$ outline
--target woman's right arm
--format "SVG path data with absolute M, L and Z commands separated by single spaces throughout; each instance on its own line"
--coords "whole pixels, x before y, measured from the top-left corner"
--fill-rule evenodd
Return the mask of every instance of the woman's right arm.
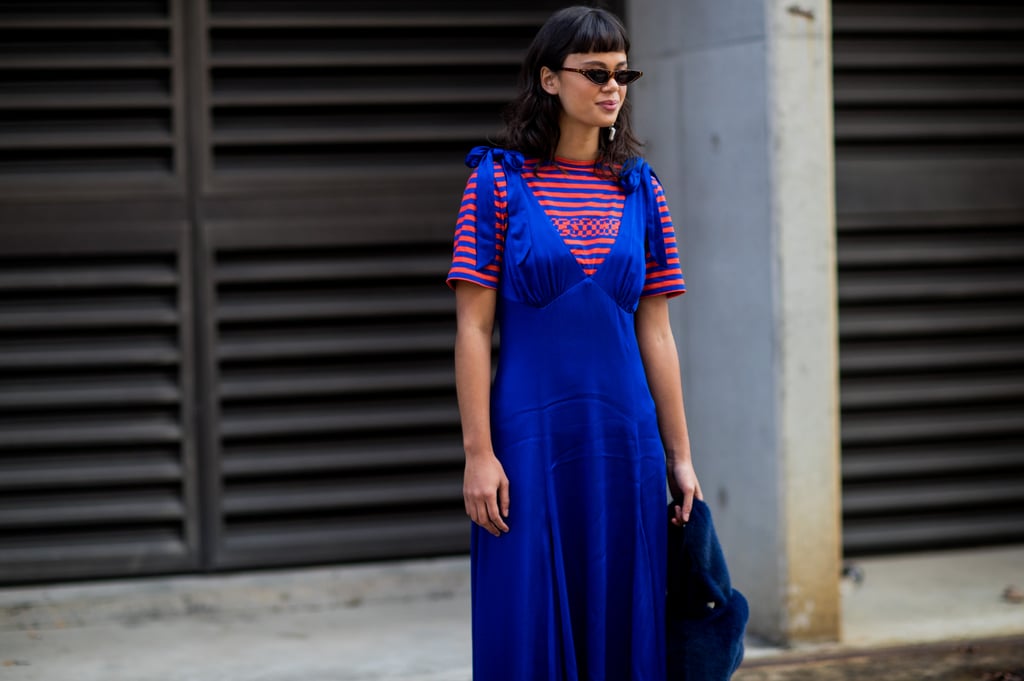
M 455 286 L 457 321 L 455 352 L 456 383 L 466 459 L 463 490 L 466 512 L 476 524 L 497 537 L 510 530 L 505 521 L 509 512 L 509 482 L 493 450 L 490 423 L 490 396 L 492 340 L 497 296 L 495 290 L 460 280 Z

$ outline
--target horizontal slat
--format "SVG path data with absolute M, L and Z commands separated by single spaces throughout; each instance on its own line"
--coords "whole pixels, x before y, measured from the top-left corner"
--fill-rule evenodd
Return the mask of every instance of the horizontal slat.
M 466 553 L 469 543 L 469 522 L 463 510 L 458 510 L 408 513 L 408 509 L 383 517 L 373 516 L 334 521 L 318 521 L 305 517 L 281 521 L 230 523 L 226 526 L 221 564 L 226 567 L 278 564 L 283 565 L 314 561 L 358 560 L 437 555 L 447 553 Z
M 69 289 L 122 288 L 167 288 L 178 284 L 178 274 L 174 263 L 131 264 L 108 261 L 93 264 L 66 261 L 59 263 L 22 264 L 17 262 L 0 264 L 0 291 L 44 291 L 48 290 L 65 291 Z
M 1008 369 L 1013 366 L 1024 366 L 1024 345 L 1018 337 L 1001 338 L 997 337 L 967 337 L 960 339 L 894 340 L 864 341 L 849 341 L 841 343 L 839 355 L 841 372 L 845 379 L 866 372 L 916 371 L 925 369 L 948 370 L 987 366 L 1004 366 Z
M 119 366 L 169 366 L 179 363 L 180 356 L 176 340 L 171 334 L 161 335 L 143 335 L 132 337 L 101 335 L 91 338 L 60 338 L 50 339 L 30 338 L 20 341 L 10 341 L 0 340 L 0 369 L 44 369 L 110 367 Z
M 363 144 L 375 142 L 396 143 L 400 142 L 460 140 L 474 141 L 484 139 L 495 130 L 495 126 L 490 124 L 464 125 L 445 126 L 440 125 L 404 126 L 375 126 L 329 129 L 311 127 L 287 130 L 259 129 L 232 131 L 215 130 L 213 141 L 216 147 L 235 146 L 247 147 L 317 143 L 346 143 Z
M 330 149 L 330 156 L 318 145 L 303 147 L 301 153 L 289 153 L 287 149 L 276 155 L 269 149 L 262 155 L 249 155 L 227 148 L 214 160 L 220 177 L 226 182 L 243 182 L 250 188 L 280 188 L 282 182 L 295 186 L 305 186 L 308 182 L 337 191 L 353 183 L 361 182 L 371 178 L 383 183 L 400 182 L 413 178 L 451 178 L 452 182 L 464 184 L 466 176 L 459 168 L 464 157 L 463 149 L 451 154 L 449 160 L 439 160 L 426 155 L 423 149 L 418 153 L 403 149 L 384 154 L 379 148 L 373 155 L 348 148 L 339 153 L 336 147 Z M 402 226 L 393 223 L 394 213 L 381 206 L 385 212 L 380 216 L 367 216 L 373 220 L 379 219 L 388 227 L 396 231 L 409 232 L 408 219 Z M 216 227 L 229 236 L 219 235 L 225 245 L 230 245 L 233 238 L 248 243 L 227 220 Z M 423 216 L 421 234 L 431 234 L 430 227 L 438 225 L 441 217 L 449 218 L 447 214 L 427 212 Z M 338 237 L 359 243 L 365 243 L 370 240 L 367 235 L 353 234 Z M 283 236 L 284 244 L 296 245 L 294 241 Z
M 869 69 L 928 68 L 938 69 L 1019 67 L 1024 64 L 1024 45 L 1021 41 L 1000 36 L 988 36 L 971 39 L 967 37 L 953 37 L 914 39 L 909 37 L 887 38 L 879 36 L 861 37 L 838 35 L 833 39 L 833 65 L 835 69 Z
M 889 265 L 936 265 L 986 263 L 1024 262 L 1024 238 L 1019 229 L 991 231 L 981 229 L 965 230 L 921 230 L 916 233 L 890 231 L 840 233 L 837 252 L 837 258 L 840 269 L 859 267 L 879 267 Z
M 446 271 L 450 263 L 450 253 L 438 254 L 423 252 L 418 255 L 405 254 L 393 255 L 358 252 L 350 256 L 340 253 L 334 256 L 320 256 L 312 255 L 289 257 L 283 254 L 272 258 L 265 255 L 248 258 L 234 258 L 227 256 L 218 259 L 215 274 L 217 284 L 308 282 L 342 280 L 349 281 L 359 281 L 369 277 L 380 277 L 383 272 L 393 278 L 431 277 Z
M 172 103 L 169 95 L 153 94 L 130 94 L 112 93 L 78 94 L 55 93 L 51 94 L 15 95 L 4 94 L 4 108 L 15 111 L 40 109 L 51 110 L 86 111 L 98 109 L 118 110 L 151 109 L 169 109 Z
M 953 438 L 972 438 L 990 436 L 1020 436 L 1024 431 L 1024 421 L 1021 417 L 1021 405 L 997 403 L 980 408 L 974 407 L 943 408 L 939 407 L 917 410 L 848 411 L 842 415 L 842 442 L 844 447 L 873 445 L 892 446 L 901 442 L 935 442 Z
M 356 509 L 371 507 L 405 507 L 413 510 L 420 504 L 454 501 L 461 503 L 462 493 L 462 477 L 458 472 L 426 473 L 420 472 L 413 476 L 396 475 L 388 477 L 368 478 L 360 477 L 345 481 L 306 480 L 293 483 L 278 483 L 262 485 L 236 483 L 226 486 L 222 508 L 229 518 L 246 515 L 262 515 Z
M 175 404 L 180 401 L 181 395 L 176 382 L 177 376 L 151 373 L 137 373 L 126 375 L 112 375 L 75 376 L 57 375 L 20 378 L 16 380 L 0 379 L 0 410 L 14 411 L 76 407 L 100 407 L 116 405 L 164 405 Z
M 918 106 L 953 105 L 976 107 L 983 105 L 1020 103 L 1024 101 L 1024 77 L 1012 71 L 982 73 L 930 72 L 888 72 L 883 75 L 839 71 L 834 76 L 834 99 L 837 112 L 837 122 L 847 113 L 850 107 L 907 105 Z
M 54 56 L 38 56 L 0 57 L 0 69 L 8 69 L 13 71 L 48 70 L 57 70 L 134 69 L 170 68 L 173 64 L 171 58 L 150 56 L 70 56 L 58 50 Z
M 523 50 L 480 49 L 476 50 L 458 50 L 411 50 L 399 52 L 333 52 L 302 54 L 258 53 L 231 55 L 213 53 L 209 60 L 211 68 L 233 68 L 358 66 L 453 66 L 466 63 L 482 65 L 507 65 L 522 62 Z M 0 68 L 5 64 L 0 59 Z
M 6 495 L 0 503 L 0 527 L 9 529 L 20 528 L 40 528 L 51 526 L 87 525 L 105 523 L 131 524 L 182 519 L 185 510 L 177 493 L 170 490 L 147 490 L 143 491 L 130 491 L 83 493 L 62 492 L 58 495 Z
M 1024 471 L 1024 439 L 1008 439 L 1000 441 L 939 442 L 925 445 L 881 446 L 861 450 L 848 446 L 843 448 L 842 463 L 842 475 L 844 482 L 857 482 L 869 480 L 890 480 L 900 477 L 915 479 L 921 476 L 972 474 L 979 474 L 991 471 Z
M 226 330 L 221 333 L 217 349 L 218 358 L 224 362 L 232 362 L 359 355 L 366 354 L 404 354 L 413 349 L 419 352 L 450 352 L 454 346 L 454 329 L 452 324 L 434 325 L 415 324 L 403 327 L 369 326 L 315 330 L 290 329 L 286 331 L 274 329 L 246 332 L 235 330 Z
M 329 90 L 275 91 L 270 84 L 262 88 L 253 85 L 248 91 L 214 91 L 211 102 L 216 110 L 225 110 L 233 108 L 278 107 L 301 105 L 317 106 L 334 105 L 377 105 L 388 106 L 422 104 L 487 103 L 506 103 L 514 94 L 514 90 L 504 86 L 495 87 L 453 88 L 442 83 L 436 88 L 371 87 L 350 91 L 339 89 Z
M 73 17 L 63 16 L 38 17 L 34 18 L 0 16 L 0 30 L 64 30 L 79 31 L 102 30 L 127 31 L 135 29 L 170 29 L 172 25 L 170 19 L 157 17 L 130 17 L 106 16 L 81 14 Z
M 893 484 L 880 483 L 857 485 L 845 485 L 843 492 L 843 512 L 847 518 L 857 514 L 890 513 L 949 509 L 955 507 L 970 506 L 974 507 L 993 504 L 1020 502 L 1024 499 L 1024 478 L 979 477 L 961 478 L 942 481 L 926 480 L 916 484 L 906 481 Z
M 840 401 L 843 410 L 882 408 L 888 406 L 898 407 L 910 405 L 921 406 L 931 404 L 964 404 L 974 402 L 991 402 L 1000 400 L 1024 402 L 1024 365 L 1018 371 L 986 372 L 964 372 L 927 375 L 914 375 L 891 373 L 884 376 L 844 377 L 841 384 Z M 1024 428 L 1024 414 L 1022 414 L 1022 428 Z
M 837 214 L 837 227 L 841 235 L 850 236 L 890 229 L 895 233 L 912 232 L 917 236 L 926 235 L 941 235 L 942 231 L 975 230 L 986 233 L 989 229 L 1014 232 L 1022 224 L 1019 210 L 989 210 L 979 206 L 962 211 L 944 210 L 946 211 L 842 212 Z
M 169 306 L 167 301 L 156 299 L 149 301 L 119 301 L 113 304 L 98 299 L 85 300 L 72 304 L 54 304 L 44 308 L 19 310 L 0 305 L 0 330 L 7 331 L 37 329 L 67 329 L 156 326 L 175 326 L 179 320 L 175 308 Z
M 30 457 L 8 458 L 0 462 L 0 490 L 41 489 L 110 486 L 136 486 L 157 483 L 170 483 L 182 481 L 183 471 L 178 452 L 171 450 L 149 450 L 141 448 L 128 453 L 102 451 L 61 455 L 42 454 Z
M 404 12 L 375 13 L 355 11 L 312 13 L 256 13 L 246 16 L 221 15 L 214 11 L 208 23 L 213 28 L 409 28 L 416 29 L 449 28 L 535 27 L 540 25 L 549 16 L 548 12 L 509 11 L 501 12 L 451 12 L 438 7 L 437 11 L 428 13 Z
M 864 111 L 846 110 L 836 116 L 834 128 L 836 141 L 840 143 L 889 140 L 903 142 L 940 140 L 993 140 L 1024 137 L 1024 111 L 940 111 L 930 110 L 908 111 L 874 110 Z
M 847 556 L 870 552 L 894 552 L 928 548 L 948 549 L 960 546 L 975 546 L 1001 542 L 1011 542 L 1018 543 L 1024 540 L 1024 511 L 1007 512 L 1003 509 L 968 514 L 961 512 L 941 515 L 902 517 L 895 523 L 891 518 L 877 519 L 843 519 L 844 549 Z
M 437 314 L 450 314 L 454 312 L 454 304 L 450 295 L 442 289 L 435 293 L 411 289 L 400 294 L 371 290 L 360 292 L 331 292 L 309 291 L 286 295 L 282 293 L 268 293 L 264 295 L 223 295 L 217 316 L 221 322 L 244 322 L 293 321 L 313 319 L 339 319 L 353 317 L 378 317 L 423 316 Z
M 837 2 L 832 5 L 833 32 L 839 34 L 858 32 L 911 34 L 945 32 L 959 34 L 980 32 L 989 33 L 1015 32 L 1024 29 L 1024 13 L 1020 8 L 1001 3 L 990 3 L 981 1 L 951 3 L 892 2 Z
M 958 300 L 974 298 L 1024 298 L 1024 279 L 1018 267 L 990 267 L 985 269 L 977 268 L 901 270 L 892 269 L 875 271 L 841 271 L 838 280 L 838 292 L 841 303 L 896 302 L 901 301 Z
M 454 389 L 454 374 L 450 361 L 439 365 L 433 362 L 408 363 L 391 366 L 340 367 L 320 366 L 304 369 L 235 370 L 222 372 L 220 398 L 226 402 L 255 401 L 276 398 L 293 398 L 334 395 L 362 395 L 398 392 L 407 393 L 416 391 Z
M 905 304 L 888 306 L 858 307 L 848 306 L 841 309 L 839 315 L 840 338 L 844 340 L 856 338 L 877 338 L 896 335 L 930 336 L 936 334 L 952 334 L 994 333 L 1024 329 L 1024 318 L 1014 306 L 1005 304 L 975 303 L 961 305 L 950 304 L 916 305 Z
M 68 130 L 68 131 L 48 133 L 30 133 L 0 134 L 0 150 L 35 149 L 111 149 L 145 147 L 173 147 L 174 140 L 170 132 L 139 132 L 125 131 L 100 133 L 88 130 Z
M 456 434 L 445 436 L 421 434 L 410 439 L 377 438 L 360 442 L 345 440 L 330 444 L 293 442 L 285 444 L 264 444 L 254 443 L 225 449 L 222 453 L 221 468 L 226 479 L 231 479 L 333 471 L 358 471 L 372 469 L 395 469 L 453 464 L 460 463 L 463 459 L 461 438 Z
M 111 445 L 136 445 L 178 443 L 182 438 L 182 429 L 176 417 L 170 414 L 143 414 L 111 412 L 91 418 L 57 414 L 46 418 L 36 417 L 24 417 L 16 420 L 6 419 L 0 421 L 0 451 L 36 447 L 83 447 Z
M 220 434 L 226 440 L 255 439 L 265 437 L 307 437 L 324 433 L 353 433 L 378 430 L 394 435 L 404 430 L 458 423 L 458 410 L 453 397 L 449 399 L 424 401 L 398 401 L 375 404 L 365 403 L 331 407 L 313 406 L 302 408 L 283 406 L 226 410 L 222 415 Z
M 107 575 L 120 573 L 126 564 L 152 572 L 156 570 L 183 569 L 190 566 L 183 560 L 187 554 L 187 547 L 178 528 L 146 526 L 135 528 L 120 527 L 116 529 L 105 528 L 89 532 L 84 528 L 74 533 L 70 533 L 0 534 L 0 564 L 4 565 L 6 580 L 37 581 L 47 575 L 56 575 L 69 578 L 80 578 L 85 575 Z
M 57 30 L 51 27 L 35 29 L 20 28 L 15 30 L 0 30 L 0 54 L 45 58 L 55 55 L 88 57 L 119 57 L 123 58 L 165 56 L 169 53 L 169 21 L 159 29 L 116 30 L 101 32 L 76 30 Z

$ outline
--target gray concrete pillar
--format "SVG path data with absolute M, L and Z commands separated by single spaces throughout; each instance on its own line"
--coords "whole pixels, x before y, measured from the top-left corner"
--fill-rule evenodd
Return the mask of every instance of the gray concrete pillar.
M 839 639 L 840 503 L 838 456 L 837 347 L 830 21 L 828 0 L 634 0 L 630 3 L 631 65 L 646 71 L 644 80 L 630 88 L 641 136 L 649 142 L 646 154 L 665 186 L 680 240 L 680 249 L 689 292 L 671 305 L 682 360 L 687 409 L 696 466 L 736 583 L 752 603 L 750 631 L 780 644 Z

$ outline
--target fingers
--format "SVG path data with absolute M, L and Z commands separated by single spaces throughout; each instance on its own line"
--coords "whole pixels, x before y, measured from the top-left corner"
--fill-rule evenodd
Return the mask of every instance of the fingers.
M 691 511 L 693 506 L 694 492 L 692 489 L 685 492 L 684 500 L 681 511 L 683 522 L 688 522 Z
M 477 512 L 474 521 L 489 533 L 497 537 L 501 536 L 501 531 L 491 519 L 488 502 L 481 500 L 477 507 Z
M 508 532 L 508 527 L 502 518 L 499 508 L 497 495 L 492 495 L 486 505 L 487 516 L 490 526 L 500 531 L 498 534 L 502 532 Z
M 510 499 L 509 490 L 509 482 L 507 478 L 504 478 L 499 485 L 498 494 L 498 499 L 500 507 L 501 518 L 508 518 L 509 514 Z
M 497 537 L 510 530 L 503 518 L 508 516 L 509 500 L 509 484 L 507 479 L 502 479 L 496 492 L 484 493 L 464 493 L 464 500 L 467 514 L 472 521 L 491 534 Z
M 673 505 L 674 514 L 671 520 L 672 523 L 677 526 L 681 526 L 685 523 L 682 512 L 682 508 L 678 503 Z
M 499 536 L 500 532 L 492 524 L 487 513 L 486 502 L 480 501 L 474 501 L 471 510 L 468 514 L 473 522 L 478 525 L 486 531 L 495 536 Z

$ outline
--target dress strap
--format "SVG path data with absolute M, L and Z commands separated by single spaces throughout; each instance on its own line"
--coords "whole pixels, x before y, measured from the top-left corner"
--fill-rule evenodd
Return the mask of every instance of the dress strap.
M 645 232 L 648 250 L 659 266 L 667 267 L 667 252 L 659 208 L 652 181 L 656 176 L 648 163 L 643 158 L 628 162 L 620 176 L 620 183 L 627 195 L 631 194 L 639 190 L 643 201 L 645 224 Z
M 476 234 L 476 269 L 480 270 L 496 259 L 496 219 L 494 195 L 495 184 L 494 169 L 495 161 L 500 162 L 507 179 L 510 172 L 519 172 L 523 165 L 523 156 L 518 152 L 484 146 L 477 146 L 467 155 L 465 162 L 468 167 L 475 168 L 477 173 Z M 506 180 L 506 187 L 510 186 Z
M 653 182 L 657 177 L 649 165 L 644 163 L 645 170 L 644 183 L 644 193 L 647 212 L 646 224 L 648 248 L 653 258 L 660 267 L 667 267 L 668 263 L 667 252 L 663 225 Z

